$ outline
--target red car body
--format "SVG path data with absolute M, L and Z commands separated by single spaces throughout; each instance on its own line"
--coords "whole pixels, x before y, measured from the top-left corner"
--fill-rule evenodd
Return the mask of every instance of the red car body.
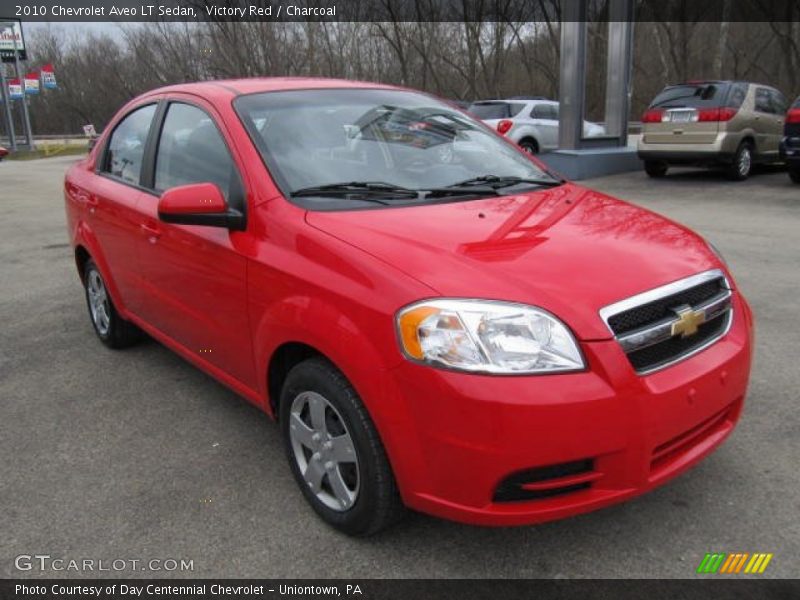
M 750 370 L 753 326 L 751 312 L 726 267 L 699 235 L 654 213 L 571 183 L 556 188 L 466 202 L 360 211 L 312 212 L 283 197 L 231 105 L 238 94 L 287 89 L 380 87 L 354 82 L 304 79 L 263 79 L 190 84 L 160 89 L 133 100 L 109 125 L 90 155 L 69 170 L 65 183 L 67 222 L 79 267 L 89 256 L 97 263 L 119 314 L 274 417 L 277 392 L 274 380 L 283 363 L 311 348 L 331 361 L 354 384 L 379 432 L 405 505 L 414 509 L 468 523 L 499 525 L 536 523 L 589 511 L 648 491 L 691 467 L 715 449 L 732 431 L 741 413 Z M 247 226 L 242 230 L 171 224 L 158 219 L 156 195 L 96 174 L 95 167 L 106 137 L 133 107 L 155 100 L 184 100 L 205 109 L 217 123 L 241 173 L 247 200 Z M 400 350 L 394 323 L 398 310 L 418 300 L 441 297 L 496 299 L 539 306 L 562 319 L 573 331 L 588 366 L 583 372 L 525 376 L 492 376 L 435 368 L 408 360 Z M 650 374 L 637 374 L 600 313 L 604 307 L 670 283 L 718 269 L 731 287 L 732 321 L 723 337 L 702 351 Z M 553 468 L 552 473 L 519 484 L 519 489 L 541 493 L 533 500 L 496 501 L 498 486 L 521 471 Z

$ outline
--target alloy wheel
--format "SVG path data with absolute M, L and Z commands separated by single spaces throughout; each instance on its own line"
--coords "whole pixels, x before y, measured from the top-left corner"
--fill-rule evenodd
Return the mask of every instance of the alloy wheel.
M 751 153 L 749 147 L 744 146 L 741 151 L 739 155 L 738 165 L 739 174 L 743 177 L 747 176 L 750 172 L 752 160 Z
M 342 512 L 351 508 L 357 500 L 360 486 L 358 460 L 354 442 L 342 417 L 330 402 L 319 393 L 307 391 L 297 395 L 292 402 L 290 413 L 289 432 L 294 459 L 306 484 L 319 501 L 332 510 Z
M 98 271 L 92 269 L 87 276 L 87 282 L 86 286 L 89 299 L 89 303 L 92 320 L 99 334 L 103 336 L 108 334 L 110 326 L 110 316 L 111 312 L 109 302 L 108 295 L 102 279 Z

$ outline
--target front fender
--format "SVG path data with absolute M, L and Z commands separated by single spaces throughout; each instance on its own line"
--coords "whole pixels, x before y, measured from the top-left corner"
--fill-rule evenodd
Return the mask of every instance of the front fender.
M 265 307 L 259 316 L 254 330 L 254 344 L 256 365 L 260 373 L 267 373 L 270 360 L 278 348 L 287 343 L 301 343 L 313 348 L 325 356 L 341 370 L 357 390 L 366 403 L 377 397 L 371 384 L 377 379 L 373 373 L 391 368 L 403 359 L 398 349 L 393 356 L 389 355 L 386 348 L 381 348 L 372 340 L 377 338 L 375 329 L 385 330 L 393 336 L 391 320 L 375 316 L 370 332 L 365 331 L 364 325 L 359 325 L 338 307 L 317 297 L 295 295 L 283 298 Z M 269 383 L 265 377 L 261 391 L 266 399 Z
M 265 401 L 263 409 L 275 417 L 269 398 L 268 364 L 275 351 L 282 345 L 289 342 L 301 343 L 316 349 L 335 365 L 354 387 L 376 427 L 404 498 L 409 493 L 406 484 L 414 479 L 425 459 L 415 431 L 417 426 L 407 399 L 399 390 L 396 380 L 398 366 L 405 361 L 396 345 L 393 328 L 393 316 L 381 325 L 379 319 L 374 327 L 382 331 L 386 328 L 392 332 L 366 331 L 367 326 L 355 322 L 333 304 L 299 295 L 285 298 L 267 307 L 257 323 L 254 335 L 256 364 L 266 376 L 262 378 L 265 387 L 260 392 Z M 388 336 L 394 351 L 388 351 L 384 346 Z

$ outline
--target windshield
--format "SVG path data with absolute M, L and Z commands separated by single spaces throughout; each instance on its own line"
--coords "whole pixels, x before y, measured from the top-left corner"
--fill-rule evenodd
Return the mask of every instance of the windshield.
M 318 89 L 265 93 L 242 96 L 235 101 L 235 107 L 276 182 L 288 198 L 306 207 L 326 209 L 325 203 L 343 203 L 342 186 L 359 183 L 361 194 L 390 195 L 392 189 L 408 203 L 426 201 L 427 196 L 413 192 L 453 186 L 482 176 L 529 181 L 506 184 L 532 187 L 531 179 L 551 184 L 557 181 L 477 121 L 444 103 L 421 93 L 376 89 Z M 462 196 L 472 200 L 478 191 L 473 192 Z M 371 183 L 369 189 L 363 189 L 363 183 Z M 454 194 L 449 200 L 463 198 Z

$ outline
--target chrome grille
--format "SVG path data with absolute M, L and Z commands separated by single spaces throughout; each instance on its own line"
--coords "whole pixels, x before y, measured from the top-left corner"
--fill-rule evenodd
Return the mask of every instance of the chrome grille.
M 599 312 L 607 324 L 638 374 L 646 374 L 668 366 L 698 352 L 714 343 L 728 331 L 732 317 L 731 294 L 730 286 L 721 270 L 711 270 L 646 292 L 606 307 Z

